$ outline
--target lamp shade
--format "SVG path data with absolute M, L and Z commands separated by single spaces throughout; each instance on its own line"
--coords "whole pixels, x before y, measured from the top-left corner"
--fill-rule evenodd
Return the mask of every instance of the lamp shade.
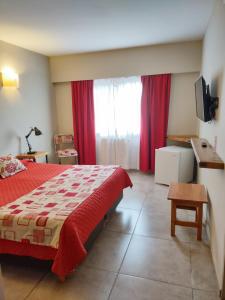
M 36 127 L 34 127 L 34 132 L 36 136 L 42 135 L 42 132 Z

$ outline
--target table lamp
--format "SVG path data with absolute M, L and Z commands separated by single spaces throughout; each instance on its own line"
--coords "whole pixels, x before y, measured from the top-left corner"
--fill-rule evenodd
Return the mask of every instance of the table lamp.
M 37 151 L 32 151 L 32 149 L 31 144 L 30 144 L 28 139 L 33 131 L 34 131 L 36 137 L 37 136 L 38 136 L 42 134 L 42 132 L 36 127 L 34 127 L 30 129 L 29 133 L 25 136 L 29 150 L 27 153 L 28 154 L 35 154 L 36 152 Z

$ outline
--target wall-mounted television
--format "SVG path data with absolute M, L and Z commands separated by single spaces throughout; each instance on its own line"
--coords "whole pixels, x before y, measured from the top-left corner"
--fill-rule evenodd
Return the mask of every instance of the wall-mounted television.
M 211 97 L 210 94 L 209 85 L 206 85 L 206 82 L 202 75 L 195 83 L 195 88 L 196 108 L 196 113 L 198 118 L 203 121 L 206 122 L 213 120 L 215 117 L 215 110 L 218 106 L 218 98 L 216 97 Z

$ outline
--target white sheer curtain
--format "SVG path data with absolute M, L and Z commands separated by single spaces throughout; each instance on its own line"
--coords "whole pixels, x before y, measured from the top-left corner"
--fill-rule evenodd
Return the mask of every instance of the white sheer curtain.
M 94 82 L 94 95 L 95 117 L 96 140 L 97 160 L 97 164 L 118 164 L 127 169 L 139 169 L 139 154 L 140 132 L 140 107 L 142 86 L 140 77 L 129 77 L 127 78 L 119 78 L 96 80 Z

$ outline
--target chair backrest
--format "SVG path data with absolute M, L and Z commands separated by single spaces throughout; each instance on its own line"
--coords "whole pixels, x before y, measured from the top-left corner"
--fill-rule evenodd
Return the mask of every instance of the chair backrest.
M 55 134 L 54 137 L 54 143 L 55 145 L 62 144 L 72 144 L 74 140 L 74 139 L 72 134 Z
M 74 149 L 74 138 L 72 134 L 56 134 L 54 135 L 54 139 L 55 151 L 57 152 L 59 150 L 70 148 Z

